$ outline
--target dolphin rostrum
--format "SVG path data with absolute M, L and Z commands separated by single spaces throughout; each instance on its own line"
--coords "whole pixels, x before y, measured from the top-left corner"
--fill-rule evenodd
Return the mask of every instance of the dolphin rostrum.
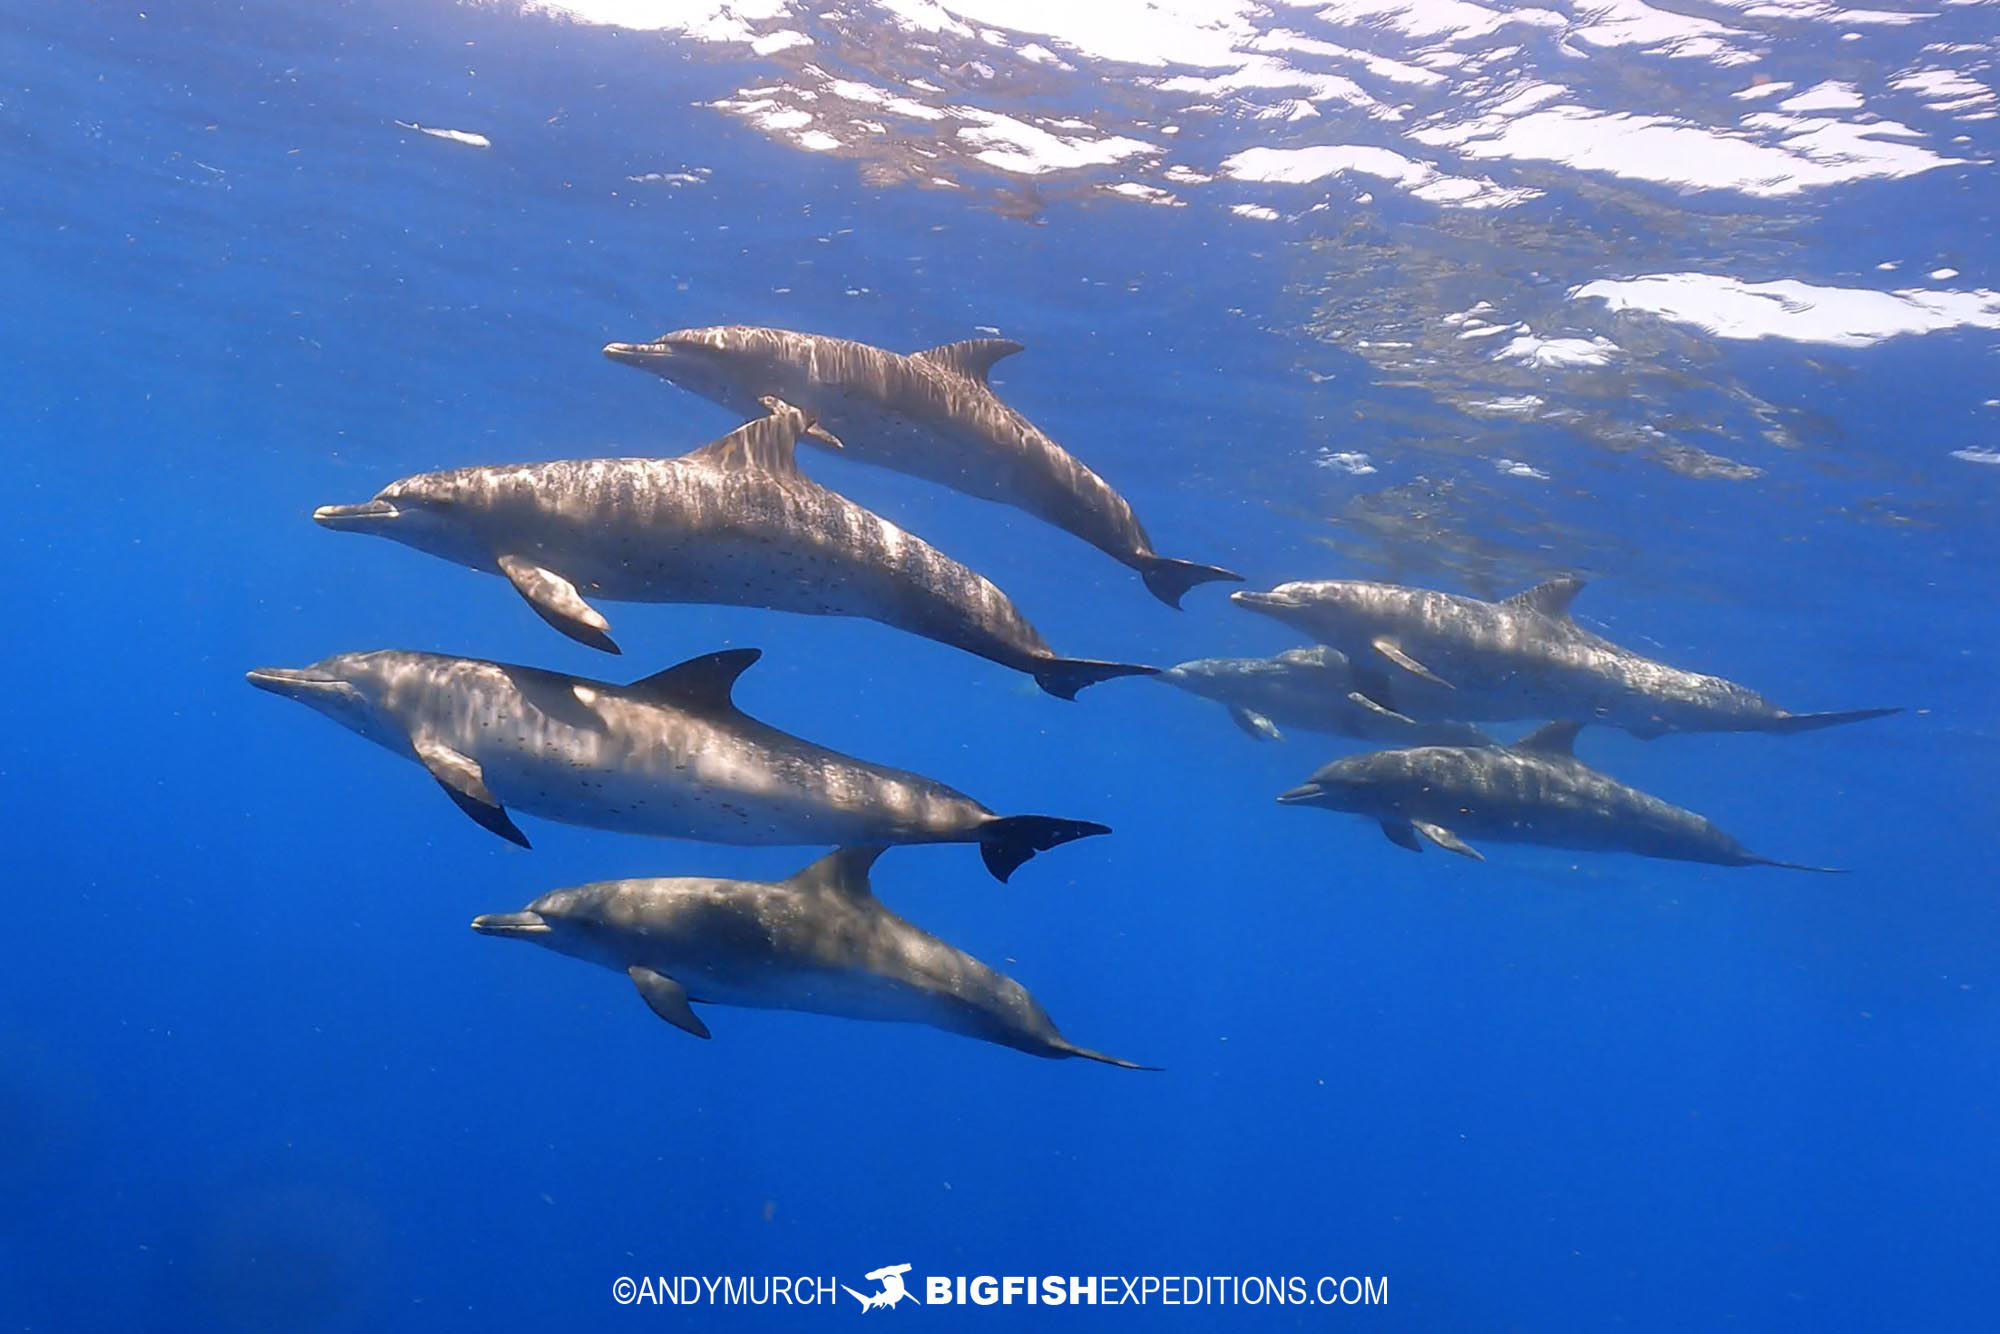
M 584 598 L 586 593 L 613 600 L 718 603 L 867 618 L 945 643 L 1033 675 L 1044 689 L 1067 700 L 1083 687 L 1114 676 L 1151 674 L 1152 668 L 1058 657 L 1000 589 L 920 539 L 807 478 L 795 465 L 794 442 L 812 423 L 799 410 L 770 399 L 767 415 L 690 454 L 674 459 L 603 459 L 469 468 L 417 475 L 393 483 L 365 504 L 320 507 L 313 518 L 326 527 L 382 535 L 471 568 L 502 574 L 548 624 L 588 646 L 616 653 L 606 619 Z
M 1160 673 L 1156 679 L 1222 704 L 1238 727 L 1255 739 L 1282 740 L 1279 723 L 1316 732 L 1390 744 L 1427 745 L 1483 745 L 1491 740 L 1469 724 L 1446 722 L 1421 723 L 1378 702 L 1390 693 L 1381 673 L 1358 673 L 1345 654 L 1328 646 L 1289 650 L 1273 658 L 1216 658 L 1187 661 Z
M 425 768 L 462 810 L 485 829 L 526 848 L 529 842 L 507 814 L 508 805 L 552 820 L 602 829 L 736 845 L 978 843 L 987 868 L 1002 881 L 1034 854 L 1085 836 L 1109 833 L 1104 825 L 1032 815 L 1001 817 L 962 793 L 922 776 L 861 761 L 780 732 L 742 713 L 731 698 L 735 680 L 762 655 L 754 648 L 701 656 L 625 686 L 505 664 L 403 651 L 341 654 L 304 669 L 256 669 L 247 674 L 251 684 L 306 704 Z
M 1292 582 L 1266 592 L 1236 591 L 1232 601 L 1274 617 L 1355 659 L 1384 667 L 1392 684 L 1392 697 L 1377 701 L 1411 717 L 1475 722 L 1532 719 L 1572 719 L 1615 726 L 1646 738 L 1677 731 L 1799 732 L 1896 713 L 1896 708 L 1801 714 L 1788 713 L 1742 685 L 1650 660 L 1584 629 L 1571 620 L 1568 608 L 1584 581 L 1559 577 L 1499 602 L 1395 585 L 1356 581 Z
M 1623 784 L 1577 761 L 1573 747 L 1580 723 L 1553 722 L 1511 746 L 1425 747 L 1381 751 L 1340 759 L 1317 770 L 1305 784 L 1279 795 L 1278 802 L 1354 813 L 1379 821 L 1388 839 L 1412 851 L 1422 851 L 1421 838 L 1460 855 L 1483 860 L 1462 836 L 1593 851 L 1618 851 L 1659 858 L 1733 866 L 1759 865 L 1811 871 L 1832 870 L 1755 856 L 1705 818 Z
M 1187 589 L 1204 582 L 1242 578 L 1226 569 L 1158 556 L 1129 503 L 1105 481 L 993 393 L 986 378 L 993 363 L 1023 349 L 1001 338 L 969 340 L 905 355 L 853 341 L 768 328 L 726 326 L 669 332 L 648 343 L 608 343 L 603 352 L 613 360 L 651 371 L 676 385 L 749 416 L 764 395 L 796 405 L 818 420 L 808 437 L 855 458 L 932 481 L 976 497 L 1017 507 L 1088 542 L 1141 574 L 1154 596 L 1176 608 Z
M 875 1021 L 919 1023 L 1049 1058 L 1079 1057 L 1128 1069 L 1150 1069 L 1076 1045 L 1065 1039 L 1034 998 L 1017 982 L 897 916 L 872 894 L 868 873 L 881 848 L 845 846 L 778 883 L 701 878 L 633 879 L 556 890 L 537 899 L 524 911 L 479 916 L 471 927 L 482 934 L 525 940 L 626 974 L 655 1015 L 699 1039 L 712 1036 L 690 1003 L 788 1010 Z

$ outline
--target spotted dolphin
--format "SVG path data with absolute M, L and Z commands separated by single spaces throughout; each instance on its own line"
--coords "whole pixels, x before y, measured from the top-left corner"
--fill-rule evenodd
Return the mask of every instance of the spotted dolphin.
M 1231 601 L 1275 618 L 1361 662 L 1384 667 L 1392 684 L 1393 700 L 1379 701 L 1411 717 L 1479 722 L 1536 719 L 1573 719 L 1619 727 L 1645 738 L 1678 731 L 1756 731 L 1790 734 L 1897 713 L 1895 708 L 1800 714 L 1787 712 L 1747 688 L 1724 679 L 1676 668 L 1625 649 L 1575 624 L 1569 607 L 1584 581 L 1559 577 L 1496 603 L 1435 591 L 1360 581 L 1292 582 L 1267 592 L 1237 591 Z
M 1378 702 L 1392 693 L 1380 673 L 1359 673 L 1344 653 L 1326 646 L 1290 650 L 1273 658 L 1218 658 L 1191 660 L 1162 671 L 1156 679 L 1223 705 L 1239 728 L 1255 739 L 1282 740 L 1279 723 L 1309 731 L 1389 744 L 1428 745 L 1482 745 L 1491 740 L 1470 724 L 1417 721 Z
M 1001 817 L 964 794 L 931 779 L 852 758 L 785 734 L 742 713 L 731 696 L 736 679 L 762 655 L 754 648 L 708 654 L 624 686 L 507 664 L 394 650 L 336 655 L 305 669 L 255 669 L 247 675 L 253 685 L 308 705 L 397 754 L 420 763 L 467 815 L 494 834 L 526 847 L 529 842 L 507 813 L 510 806 L 551 820 L 601 829 L 736 845 L 978 843 L 989 871 L 1002 881 L 1034 854 L 1078 838 L 1110 832 L 1104 825 L 1032 815 Z
M 1017 507 L 1082 539 L 1140 573 L 1154 596 L 1177 608 L 1184 593 L 1196 584 L 1242 577 L 1219 567 L 1160 557 L 1129 504 L 1112 486 L 994 394 L 986 379 L 993 364 L 1023 348 L 1002 338 L 964 341 L 905 355 L 862 343 L 771 328 L 725 326 L 669 332 L 647 343 L 610 343 L 603 352 L 615 361 L 650 371 L 681 387 L 748 416 L 763 395 L 795 404 L 818 420 L 807 437 L 859 460 L 920 477 L 980 498 Z
M 1422 839 L 1469 858 L 1484 860 L 1465 837 L 1593 851 L 1617 851 L 1658 858 L 1732 866 L 1770 866 L 1821 872 L 1833 869 L 1772 860 L 1751 853 L 1707 819 L 1628 786 L 1584 765 L 1573 754 L 1579 723 L 1552 723 L 1511 746 L 1423 747 L 1381 751 L 1340 759 L 1319 769 L 1305 784 L 1279 795 L 1278 802 L 1353 813 L 1379 821 L 1388 839 L 1412 851 L 1422 851 Z
M 693 1003 L 787 1010 L 874 1021 L 918 1023 L 1048 1058 L 1078 1057 L 1128 1069 L 1150 1069 L 1069 1042 L 1022 985 L 898 916 L 874 897 L 868 875 L 881 848 L 857 847 L 838 850 L 777 883 L 704 878 L 635 879 L 591 884 L 544 894 L 521 912 L 481 915 L 471 927 L 484 935 L 523 940 L 625 973 L 657 1017 L 700 1039 L 712 1036 Z
M 717 603 L 866 618 L 933 639 L 1032 675 L 1050 693 L 1069 700 L 1081 688 L 1114 676 L 1151 674 L 1150 667 L 1058 657 L 1000 588 L 921 540 L 806 477 L 795 464 L 794 442 L 812 423 L 797 408 L 769 399 L 769 414 L 687 455 L 670 459 L 601 459 L 467 468 L 422 474 L 394 482 L 364 504 L 322 506 L 313 517 L 327 528 L 381 535 L 474 569 L 502 574 L 546 622 L 581 643 L 616 654 L 607 621 L 584 594 L 621 601 Z

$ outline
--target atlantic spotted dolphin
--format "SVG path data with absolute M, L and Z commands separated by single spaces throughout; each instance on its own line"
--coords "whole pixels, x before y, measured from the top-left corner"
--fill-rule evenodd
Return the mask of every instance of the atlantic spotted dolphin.
M 1619 646 L 1575 624 L 1568 610 L 1584 581 L 1559 577 L 1496 603 L 1428 590 L 1359 581 L 1292 582 L 1266 592 L 1236 591 L 1231 599 L 1388 671 L 1395 700 L 1379 701 L 1409 716 L 1477 722 L 1534 719 L 1573 719 L 1615 726 L 1646 738 L 1677 731 L 1801 732 L 1896 713 L 1894 708 L 1794 715 L 1729 680 L 1672 667 Z
M 970 340 L 905 355 L 853 341 L 768 328 L 727 326 L 669 332 L 648 343 L 611 343 L 603 349 L 608 358 L 652 372 L 683 388 L 748 416 L 765 395 L 793 404 L 818 419 L 808 437 L 857 459 L 923 478 L 976 497 L 1017 507 L 1088 542 L 1141 574 L 1154 595 L 1176 608 L 1186 590 L 1205 581 L 1241 579 L 1227 569 L 1160 557 L 1129 503 L 1103 479 L 994 394 L 986 380 L 993 363 L 1023 348 L 1002 339 Z
M 731 696 L 735 680 L 762 655 L 754 648 L 702 656 L 625 686 L 499 663 L 402 651 L 341 654 L 304 669 L 256 669 L 247 675 L 253 685 L 309 705 L 380 745 L 422 765 L 466 814 L 490 831 L 526 848 L 529 842 L 507 814 L 509 806 L 555 821 L 609 830 L 736 845 L 978 843 L 988 869 L 1002 881 L 1034 854 L 1082 837 L 1110 832 L 1104 825 L 1031 815 L 1002 817 L 950 787 L 918 775 L 854 759 L 778 731 L 740 712 Z
M 502 574 L 548 624 L 588 646 L 616 653 L 607 621 L 584 595 L 624 601 L 715 603 L 867 618 L 945 643 L 1032 675 L 1046 691 L 1064 698 L 1109 677 L 1152 673 L 1152 668 L 1058 657 L 1000 589 L 920 539 L 807 478 L 796 466 L 794 445 L 811 421 L 792 406 L 768 400 L 769 414 L 694 452 L 672 459 L 602 459 L 468 468 L 418 475 L 395 482 L 364 504 L 320 507 L 313 518 L 331 529 L 378 534 L 474 569 Z
M 1306 783 L 1277 797 L 1280 802 L 1353 813 L 1379 821 L 1388 839 L 1412 851 L 1422 851 L 1421 838 L 1460 855 L 1483 860 L 1466 837 L 1733 866 L 1772 866 L 1813 872 L 1832 869 L 1772 860 L 1751 853 L 1707 819 L 1621 783 L 1577 761 L 1573 747 L 1579 724 L 1563 721 L 1545 727 L 1511 746 L 1413 748 L 1382 751 L 1338 760 L 1316 771 Z
M 1391 744 L 1426 745 L 1482 745 L 1490 740 L 1474 726 L 1449 722 L 1419 722 L 1379 702 L 1392 694 L 1381 674 L 1358 671 L 1340 650 L 1320 646 L 1291 650 L 1271 658 L 1215 658 L 1187 661 L 1159 673 L 1158 680 L 1222 704 L 1239 728 L 1255 739 L 1282 740 L 1279 724 L 1320 733 Z
M 520 912 L 479 916 L 471 928 L 485 935 L 523 940 L 624 973 L 656 1016 L 700 1039 L 712 1036 L 691 1003 L 799 1011 L 866 1020 L 923 1024 L 1048 1058 L 1079 1057 L 1128 1069 L 1147 1068 L 1069 1043 L 1022 985 L 897 916 L 872 894 L 868 873 L 881 848 L 841 848 L 779 883 L 700 878 L 642 879 L 598 883 L 546 893 Z

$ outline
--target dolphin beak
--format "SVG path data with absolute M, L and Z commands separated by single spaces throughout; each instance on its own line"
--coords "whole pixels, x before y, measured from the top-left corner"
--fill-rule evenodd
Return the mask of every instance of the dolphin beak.
M 312 516 L 314 521 L 324 527 L 336 530 L 365 530 L 378 523 L 398 517 L 400 512 L 394 504 L 378 499 L 361 504 L 321 506 L 315 509 Z
M 255 687 L 287 698 L 300 699 L 318 689 L 338 684 L 340 679 L 315 669 L 256 668 L 246 673 L 246 680 Z
M 489 936 L 523 938 L 549 934 L 552 929 L 540 915 L 531 911 L 512 913 L 480 915 L 469 924 L 475 932 Z
M 1230 600 L 1237 604 L 1255 609 L 1288 607 L 1292 605 L 1291 600 L 1275 593 L 1268 593 L 1245 590 L 1240 590 L 1229 593 Z
M 1280 794 L 1276 799 L 1280 804 L 1309 804 L 1325 795 L 1326 790 L 1322 784 L 1310 782 Z
M 606 357 L 619 363 L 643 368 L 654 361 L 663 359 L 670 355 L 670 350 L 665 344 L 639 344 L 614 342 L 606 344 L 602 350 Z

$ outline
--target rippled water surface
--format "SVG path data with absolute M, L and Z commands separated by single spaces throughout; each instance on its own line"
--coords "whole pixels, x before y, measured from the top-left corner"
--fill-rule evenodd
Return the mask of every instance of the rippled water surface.
M 844 1323 L 860 1312 L 619 1308 L 619 1275 L 802 1274 L 1086 1274 L 1387 1275 L 1386 1308 L 1097 1309 L 1062 1319 L 1192 1327 L 1974 1329 L 1991 1321 L 2000 930 L 1987 854 L 1995 824 L 1996 488 L 2000 488 L 2000 8 L 1974 0 L 1869 12 L 1811 0 L 1479 4 L 1464 0 L 765 0 L 78 5 L 0 4 L 0 428 L 4 428 L 9 957 L 0 992 L 0 1325 L 16 1330 L 519 1329 Z M 1273 803 L 1351 743 L 1298 731 L 1258 744 L 1215 706 L 1142 680 L 1105 682 L 1065 705 L 1005 668 L 870 623 L 736 608 L 612 605 L 621 660 L 555 636 L 500 581 L 308 521 L 410 472 L 472 464 L 691 451 L 740 418 L 598 353 L 673 328 L 735 323 L 830 333 L 906 352 L 976 336 L 1017 340 L 994 389 L 1128 496 L 1163 553 L 1231 567 L 1260 589 L 1291 579 L 1374 578 L 1496 599 L 1561 573 L 1587 577 L 1579 623 L 1639 652 L 1753 685 L 1795 711 L 1903 706 L 1895 718 L 1800 736 L 1582 734 L 1586 763 L 1710 818 L 1764 855 L 1849 869 L 1835 878 L 1485 842 L 1486 862 L 1394 847 L 1370 821 Z M 389 646 L 490 658 L 620 681 L 739 645 L 765 649 L 736 699 L 774 727 L 954 784 L 991 805 L 1112 825 L 994 884 L 963 845 L 894 850 L 874 872 L 885 903 L 1027 984 L 1072 1038 L 1166 1072 L 1042 1060 L 930 1030 L 710 1005 L 702 1044 L 655 1020 L 623 978 L 467 930 L 559 886 L 634 875 L 786 876 L 816 852 L 655 841 L 524 818 L 529 854 L 465 821 L 419 770 L 243 683 L 244 669 Z M 1065 653 L 1146 663 L 1279 653 L 1302 639 L 1205 585 L 1170 612 L 1123 567 L 1028 515 L 811 448 L 805 470 L 992 578 Z M 1046 1312 L 903 1307 L 867 1320 L 1026 1326 Z

